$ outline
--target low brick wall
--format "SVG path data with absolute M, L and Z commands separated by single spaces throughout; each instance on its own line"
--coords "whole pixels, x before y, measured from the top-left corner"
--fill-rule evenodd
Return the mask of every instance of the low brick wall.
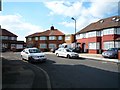
M 120 49 L 118 52 L 118 58 L 120 61 Z

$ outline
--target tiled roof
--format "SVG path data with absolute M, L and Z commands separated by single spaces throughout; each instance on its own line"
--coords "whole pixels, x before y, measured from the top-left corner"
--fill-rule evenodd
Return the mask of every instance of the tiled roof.
M 77 33 L 77 34 L 81 33 L 85 33 L 86 32 L 99 30 L 103 29 L 116 27 L 120 27 L 120 16 L 114 16 L 112 17 L 107 18 L 103 19 L 102 19 L 94 23 L 92 23 L 84 28 L 78 32 Z
M 5 29 L 0 29 L 0 36 L 11 36 L 18 37 L 18 36 L 9 31 Z
M 57 29 L 53 29 L 55 30 L 47 30 L 43 32 L 36 33 L 26 36 L 26 38 L 29 37 L 42 36 L 55 36 L 66 35 Z

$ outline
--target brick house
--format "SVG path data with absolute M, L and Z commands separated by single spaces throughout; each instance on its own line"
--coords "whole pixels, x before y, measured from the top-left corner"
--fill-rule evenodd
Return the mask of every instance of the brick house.
M 75 42 L 75 37 L 74 39 L 75 35 L 73 34 L 67 34 L 69 35 L 65 35 L 65 43 L 70 44 L 74 42 Z
M 51 26 L 50 30 L 47 30 L 43 32 L 40 32 L 36 33 L 26 36 L 26 41 L 27 47 L 36 47 L 42 50 L 43 51 L 49 50 L 53 48 L 57 48 L 60 44 L 64 43 L 65 39 L 65 34 L 58 30 L 59 29 L 54 29 L 54 26 Z
M 114 17 L 110 17 L 108 18 L 102 19 L 96 22 L 90 24 L 78 32 L 77 32 L 76 36 L 77 42 L 80 42 L 81 44 L 82 52 L 83 52 L 96 53 L 94 54 L 100 53 L 105 50 L 108 50 L 106 49 L 117 47 L 115 48 L 120 48 L 120 23 L 119 25 L 120 21 L 120 16 L 112 16 Z
M 0 29 L 0 38 L 1 44 L 0 42 L 0 47 L 5 48 L 8 50 L 14 50 L 12 49 L 16 50 L 19 49 L 23 49 L 24 45 L 25 45 L 24 41 L 17 41 L 17 38 L 18 36 L 9 31 L 5 29 Z

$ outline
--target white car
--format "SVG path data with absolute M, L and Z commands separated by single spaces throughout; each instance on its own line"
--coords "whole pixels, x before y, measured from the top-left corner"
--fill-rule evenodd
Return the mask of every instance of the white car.
M 59 49 L 55 51 L 55 54 L 59 57 L 60 56 L 70 58 L 79 58 L 79 57 L 78 53 L 72 52 L 73 51 L 67 48 L 59 48 Z
M 24 49 L 21 53 L 21 58 L 29 61 L 30 62 L 42 62 L 46 61 L 47 57 L 46 59 L 44 52 L 43 54 L 39 49 L 35 48 L 28 48 Z

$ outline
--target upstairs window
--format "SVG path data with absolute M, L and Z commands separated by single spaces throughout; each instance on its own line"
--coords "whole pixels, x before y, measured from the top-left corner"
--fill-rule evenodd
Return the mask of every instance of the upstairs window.
M 65 40 L 70 40 L 70 36 L 65 36 Z
M 10 40 L 17 40 L 17 38 L 15 37 L 11 37 Z
M 58 36 L 58 40 L 62 40 L 63 39 L 62 36 Z
M 40 40 L 47 40 L 47 37 L 46 36 L 42 36 L 41 35 Z
M 28 41 L 31 41 L 32 39 L 33 38 L 28 38 Z
M 8 36 L 2 36 L 2 40 L 8 40 Z
M 49 40 L 56 40 L 56 36 L 49 36 Z
M 35 37 L 36 42 L 38 39 L 38 37 Z
M 93 32 L 88 32 L 88 37 L 96 37 L 97 35 L 96 36 L 96 31 L 91 31 Z
M 115 32 L 114 28 L 110 28 L 108 29 L 104 29 L 103 31 L 103 35 L 106 35 L 115 34 Z

